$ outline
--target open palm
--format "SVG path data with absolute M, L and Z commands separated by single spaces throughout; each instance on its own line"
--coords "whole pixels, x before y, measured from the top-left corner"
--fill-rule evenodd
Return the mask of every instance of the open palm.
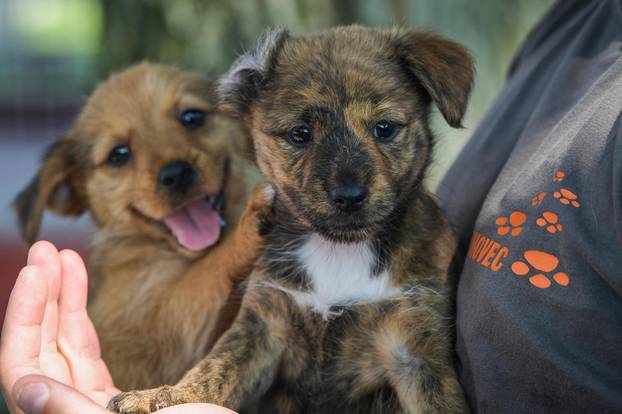
M 87 273 L 81 258 L 75 252 L 67 250 L 60 252 L 49 242 L 38 242 L 30 249 L 27 266 L 20 272 L 10 298 L 0 341 L 0 385 L 12 414 L 23 414 L 15 399 L 15 394 L 19 394 L 19 405 L 28 412 L 61 414 L 106 414 L 105 407 L 109 399 L 120 392 L 113 384 L 109 371 L 101 358 L 99 343 L 94 327 L 86 312 L 87 290 Z M 236 414 L 227 409 L 208 404 L 186 404 L 161 410 L 162 414 Z M 27 392 L 27 388 L 39 390 L 34 394 Z
M 114 386 L 107 368 L 101 358 L 99 344 L 95 330 L 86 312 L 87 288 L 87 274 L 82 260 L 75 252 L 66 250 L 59 253 L 53 245 L 47 242 L 37 242 L 30 250 L 27 265 L 20 273 L 10 298 L 2 333 L 0 349 L 0 372 L 3 390 L 12 412 L 19 412 L 10 396 L 12 388 L 19 378 L 32 374 L 38 374 L 52 378 L 81 392 L 103 407 L 111 397 L 119 392 Z

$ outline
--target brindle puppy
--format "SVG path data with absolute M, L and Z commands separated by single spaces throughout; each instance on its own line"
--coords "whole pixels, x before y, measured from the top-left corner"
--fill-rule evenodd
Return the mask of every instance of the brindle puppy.
M 428 120 L 433 101 L 451 126 L 459 127 L 465 111 L 473 77 L 472 59 L 462 46 L 437 36 L 413 30 L 386 30 L 357 27 L 345 27 L 291 38 L 285 30 L 267 34 L 254 52 L 240 58 L 220 85 L 223 107 L 242 116 L 250 124 L 259 166 L 276 190 L 275 221 L 264 253 L 250 280 L 240 313 L 230 330 L 219 340 L 210 354 L 175 386 L 120 394 L 108 406 L 116 412 L 148 412 L 162 407 L 189 402 L 211 402 L 239 410 L 258 403 L 263 413 L 459 413 L 467 410 L 452 364 L 449 264 L 456 244 L 445 219 L 422 185 L 433 142 Z

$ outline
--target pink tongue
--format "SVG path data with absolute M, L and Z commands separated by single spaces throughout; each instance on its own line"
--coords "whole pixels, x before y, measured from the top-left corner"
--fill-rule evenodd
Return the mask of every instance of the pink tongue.
M 164 220 L 166 225 L 176 237 L 178 242 L 189 250 L 196 251 L 202 250 L 214 244 L 218 241 L 221 232 L 220 219 L 218 212 L 214 210 L 208 202 L 204 200 L 199 200 L 181 209 L 174 212 Z

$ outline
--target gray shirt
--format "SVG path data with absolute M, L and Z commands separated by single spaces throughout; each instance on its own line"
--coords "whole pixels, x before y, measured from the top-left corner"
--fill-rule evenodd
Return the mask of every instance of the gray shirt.
M 459 283 L 457 303 L 457 346 L 460 378 L 474 413 L 622 413 L 622 0 L 560 0 L 529 36 L 512 66 L 506 86 L 445 178 L 438 193 L 442 205 L 467 251 Z

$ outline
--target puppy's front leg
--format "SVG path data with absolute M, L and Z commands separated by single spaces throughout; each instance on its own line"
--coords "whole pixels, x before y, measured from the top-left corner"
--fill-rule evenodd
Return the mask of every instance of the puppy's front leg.
M 261 185 L 251 193 L 245 208 L 234 230 L 223 241 L 220 245 L 216 246 L 212 252 L 195 264 L 192 271 L 202 272 L 218 270 L 225 273 L 233 280 L 243 280 L 250 274 L 257 259 L 263 250 L 265 242 L 262 234 L 270 224 L 270 217 L 274 195 L 273 187 L 269 185 Z
M 219 244 L 203 257 L 195 262 L 167 293 L 166 306 L 161 306 L 161 313 L 158 317 L 163 320 L 169 319 L 173 324 L 180 320 L 185 320 L 187 325 L 202 328 L 194 331 L 200 335 L 210 332 L 206 346 L 208 350 L 216 340 L 232 322 L 238 310 L 241 298 L 235 297 L 231 298 L 230 294 L 237 294 L 236 285 L 249 276 L 256 261 L 264 248 L 264 239 L 261 230 L 270 220 L 269 216 L 272 207 L 273 191 L 271 186 L 262 186 L 253 191 L 235 229 Z M 203 347 L 200 340 L 187 337 L 185 343 Z
M 465 399 L 455 373 L 451 367 L 445 364 L 439 364 L 428 358 L 412 358 L 407 363 L 400 367 L 399 372 L 394 372 L 390 380 L 396 392 L 404 412 L 422 414 L 459 414 L 468 413 Z
M 404 413 L 431 414 L 460 414 L 468 412 L 466 401 L 453 366 L 450 348 L 450 339 L 449 325 L 439 312 L 433 310 L 443 309 L 436 303 L 438 298 L 425 298 L 423 294 L 417 297 L 415 305 L 406 301 L 399 306 L 389 323 L 385 324 L 379 333 L 378 352 L 384 362 L 388 381 L 394 389 Z M 420 325 L 419 321 L 428 321 Z M 430 296 L 437 295 L 431 292 Z
M 197 282 L 204 280 L 209 284 L 215 278 L 211 275 L 216 273 L 226 276 L 228 280 L 242 280 L 249 275 L 265 244 L 262 232 L 268 223 L 274 195 L 274 191 L 270 185 L 259 187 L 252 192 L 236 227 L 222 242 L 206 255 L 195 263 L 184 278 L 179 284 L 179 289 L 187 288 L 192 292 L 197 292 Z M 199 290 L 199 294 L 205 294 L 205 292 Z
M 280 293 L 263 288 L 251 282 L 240 311 L 233 325 L 218 341 L 210 354 L 194 368 L 187 373 L 176 386 L 165 386 L 149 390 L 123 393 L 113 398 L 108 405 L 109 410 L 120 413 L 148 413 L 169 406 L 186 403 L 212 403 L 238 410 L 250 401 L 262 395 L 273 382 L 287 341 L 286 333 L 290 331 L 287 318 L 288 312 L 287 303 Z

